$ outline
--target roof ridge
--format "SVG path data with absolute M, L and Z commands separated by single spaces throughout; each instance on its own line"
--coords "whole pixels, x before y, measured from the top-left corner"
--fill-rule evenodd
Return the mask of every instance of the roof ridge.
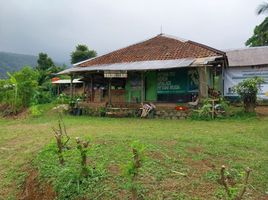
M 186 42 L 190 40 L 186 39 L 175 36 L 167 34 L 162 33 L 157 36 L 160 36 L 168 38 L 177 40 L 181 42 Z

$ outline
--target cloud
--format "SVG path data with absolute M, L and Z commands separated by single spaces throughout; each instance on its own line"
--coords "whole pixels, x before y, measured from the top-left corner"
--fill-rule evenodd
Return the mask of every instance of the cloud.
M 258 0 L 254 1 L 250 0 L 204 0 L 200 1 L 194 0 L 115 0 L 56 0 L 8 0 L 10 1 L 0 0 L 0 50 L 21 53 L 33 54 L 37 55 L 40 52 L 47 52 L 54 60 L 68 62 L 70 58 L 70 53 L 78 43 L 86 44 L 91 48 L 96 50 L 100 55 L 108 52 L 154 36 L 160 33 L 160 27 L 163 26 L 163 32 L 169 34 L 203 43 L 219 49 L 225 49 L 243 47 L 245 42 L 251 35 L 255 26 L 261 22 L 265 16 L 257 16 L 255 10 L 263 0 Z

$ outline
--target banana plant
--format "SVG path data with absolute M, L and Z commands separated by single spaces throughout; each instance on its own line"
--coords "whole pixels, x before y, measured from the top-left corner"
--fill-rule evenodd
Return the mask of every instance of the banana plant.
M 13 111 L 15 111 L 17 103 L 18 89 L 18 82 L 16 78 L 11 74 L 8 72 L 7 71 L 7 75 L 10 77 L 10 81 L 14 88 L 14 103 L 12 107 L 13 107 Z

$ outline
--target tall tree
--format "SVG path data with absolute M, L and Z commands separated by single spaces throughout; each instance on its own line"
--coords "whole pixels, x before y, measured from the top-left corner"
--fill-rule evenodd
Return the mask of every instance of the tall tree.
M 265 13 L 267 13 L 268 11 L 268 3 L 264 3 L 260 5 L 257 10 L 257 14 L 259 15 Z
M 97 55 L 96 51 L 92 50 L 89 50 L 87 46 L 85 45 L 83 45 L 79 44 L 78 46 L 77 44 L 75 51 L 74 50 L 71 54 L 71 62 L 72 64 L 83 61 L 90 58 L 96 57 Z
M 47 57 L 49 56 L 45 53 L 41 53 L 43 52 L 39 53 L 39 54 L 37 62 L 38 64 L 36 68 L 38 69 L 36 70 L 46 70 L 54 66 L 55 66 L 54 63 L 50 57 Z
M 246 46 L 254 47 L 257 46 L 264 46 L 268 45 L 268 18 L 265 18 L 265 19 L 261 24 L 256 26 L 254 30 L 253 36 L 252 36 L 245 42 Z M 257 9 L 257 13 L 258 15 L 266 13 L 268 13 L 268 2 L 261 4 Z
M 257 46 L 264 46 L 268 45 L 268 17 L 259 25 L 258 25 L 255 27 L 253 36 L 252 36 L 245 42 L 246 46 L 254 47 Z

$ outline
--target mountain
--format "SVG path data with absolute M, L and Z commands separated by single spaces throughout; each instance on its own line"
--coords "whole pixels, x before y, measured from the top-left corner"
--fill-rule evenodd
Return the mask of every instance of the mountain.
M 4 52 L 0 52 L 0 78 L 4 78 L 7 77 L 6 72 L 13 72 L 21 69 L 22 67 L 27 66 L 35 67 L 36 66 L 38 57 L 37 56 L 20 54 L 14 53 Z
M 14 72 L 20 70 L 22 67 L 27 66 L 35 67 L 37 64 L 38 56 L 28 55 L 14 53 L 4 52 L 0 52 L 0 79 L 2 78 L 6 78 L 7 76 L 6 72 Z M 54 62 L 56 66 L 62 66 L 63 64 L 64 63 Z

